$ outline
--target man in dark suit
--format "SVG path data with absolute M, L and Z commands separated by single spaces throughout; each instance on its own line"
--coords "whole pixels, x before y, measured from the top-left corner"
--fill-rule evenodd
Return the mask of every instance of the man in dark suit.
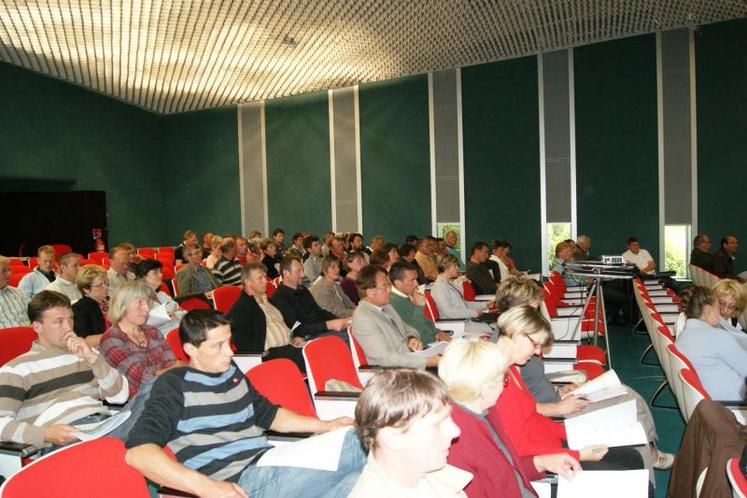
M 721 278 L 737 278 L 734 268 L 734 261 L 738 246 L 738 241 L 734 235 L 726 235 L 721 241 L 720 249 L 713 256 L 713 273 Z
M 693 241 L 693 247 L 690 258 L 690 264 L 701 268 L 713 274 L 713 257 L 710 253 L 711 243 L 710 237 L 705 234 L 697 234 Z

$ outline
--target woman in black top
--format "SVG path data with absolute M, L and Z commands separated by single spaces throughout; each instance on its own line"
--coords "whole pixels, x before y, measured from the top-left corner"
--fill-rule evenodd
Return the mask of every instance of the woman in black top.
M 109 326 L 106 316 L 108 305 L 107 295 L 108 291 L 107 273 L 103 267 L 96 265 L 85 265 L 76 276 L 76 284 L 84 296 L 72 306 L 74 317 L 74 330 L 78 336 L 85 337 L 89 345 L 97 346 L 101 335 Z

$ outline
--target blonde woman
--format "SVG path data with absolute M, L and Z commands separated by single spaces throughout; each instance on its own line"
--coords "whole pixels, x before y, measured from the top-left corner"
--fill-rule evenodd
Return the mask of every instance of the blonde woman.
M 747 335 L 743 330 L 737 319 L 743 312 L 747 303 L 747 293 L 743 284 L 733 279 L 721 279 L 713 289 L 716 296 L 720 316 L 717 326 L 728 332 L 732 333 L 743 348 L 747 349 Z
M 76 275 L 75 282 L 83 297 L 72 306 L 74 317 L 74 329 L 77 335 L 86 338 L 86 342 L 91 346 L 98 346 L 101 334 L 110 327 L 106 315 L 108 308 L 108 302 L 107 298 L 108 290 L 107 272 L 102 266 L 92 264 L 84 266 Z
M 203 260 L 205 267 L 212 270 L 216 263 L 220 258 L 222 254 L 221 246 L 223 242 L 223 238 L 214 234 L 209 241 L 209 253 L 207 257 Z

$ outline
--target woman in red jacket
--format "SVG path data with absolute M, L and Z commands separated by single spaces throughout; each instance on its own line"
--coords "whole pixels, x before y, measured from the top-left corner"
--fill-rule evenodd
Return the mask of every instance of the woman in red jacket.
M 521 457 L 516 454 L 505 431 L 500 423 L 493 428 L 486 418 L 486 410 L 495 404 L 503 390 L 506 377 L 506 360 L 495 344 L 483 341 L 473 342 L 459 340 L 452 343 L 447 349 L 439 364 L 439 375 L 445 383 L 452 399 L 452 418 L 461 430 L 461 435 L 452 443 L 447 463 L 468 471 L 475 475 L 464 491 L 470 498 L 481 497 L 520 498 L 537 495 L 529 481 L 543 478 L 545 469 L 572 478 L 574 472 L 580 470 L 578 462 L 572 457 L 564 453 Z

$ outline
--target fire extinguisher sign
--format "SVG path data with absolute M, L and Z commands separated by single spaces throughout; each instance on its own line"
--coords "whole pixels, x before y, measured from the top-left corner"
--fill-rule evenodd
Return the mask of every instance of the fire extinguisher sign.
M 102 230 L 99 228 L 93 228 L 92 231 L 92 237 L 95 241 L 95 239 L 100 239 L 102 235 Z

